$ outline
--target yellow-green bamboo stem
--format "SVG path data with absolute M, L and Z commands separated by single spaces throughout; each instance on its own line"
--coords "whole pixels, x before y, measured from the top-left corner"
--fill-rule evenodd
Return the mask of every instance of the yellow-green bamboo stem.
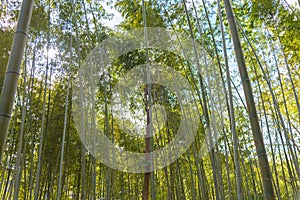
M 25 47 L 27 42 L 28 32 L 31 19 L 34 2 L 34 0 L 24 0 L 21 9 L 19 17 L 16 31 L 14 37 L 11 54 L 9 60 L 3 86 L 2 91 L 0 98 L 0 158 L 1 158 L 5 143 L 12 111 L 13 104 L 15 96 L 19 76 L 20 68 L 21 64 Z

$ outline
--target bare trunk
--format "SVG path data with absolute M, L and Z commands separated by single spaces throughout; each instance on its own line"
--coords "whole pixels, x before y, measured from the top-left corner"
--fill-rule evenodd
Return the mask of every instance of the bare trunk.
M 12 111 L 12 108 L 15 96 L 19 75 L 24 49 L 27 42 L 28 32 L 29 27 L 31 19 L 34 2 L 33 0 L 24 0 L 22 4 L 21 10 L 15 34 L 13 43 L 12 50 L 9 60 L 6 73 L 3 87 L 0 98 L 0 128 L 1 126 L 0 133 L 0 160 L 1 160 L 4 147 L 8 130 L 10 120 Z
M 246 100 L 250 121 L 252 131 L 259 163 L 259 166 L 262 178 L 264 190 L 264 195 L 265 199 L 272 200 L 270 199 L 275 199 L 273 186 L 272 183 L 272 177 L 268 160 L 261 130 L 259 124 L 258 118 L 253 95 L 251 85 L 246 66 L 239 36 L 235 20 L 231 6 L 230 0 L 224 0 L 224 3 L 232 37 L 234 48 L 236 58 L 239 69 Z

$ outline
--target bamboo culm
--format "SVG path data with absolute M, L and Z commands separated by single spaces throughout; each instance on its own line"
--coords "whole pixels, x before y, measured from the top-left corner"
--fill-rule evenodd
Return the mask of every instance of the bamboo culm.
M 265 199 L 270 200 L 275 199 L 273 186 L 272 183 L 272 177 L 268 160 L 262 134 L 259 123 L 253 95 L 252 89 L 245 62 L 238 31 L 236 24 L 235 19 L 231 5 L 230 0 L 224 0 L 225 9 L 233 42 L 235 55 L 237 62 L 244 90 L 250 121 L 253 137 L 255 142 L 256 150 L 258 158 L 259 166 L 262 178 L 264 190 L 264 195 Z
M 0 133 L 0 160 L 2 160 L 2 152 L 3 152 L 7 134 L 13 106 L 15 95 L 19 77 L 20 69 L 21 64 L 26 43 L 27 43 L 28 32 L 31 19 L 34 2 L 33 0 L 24 0 L 22 4 L 21 11 L 20 13 L 16 30 L 14 37 L 11 54 L 9 60 L 2 90 L 0 98 L 0 128 L 1 126 Z

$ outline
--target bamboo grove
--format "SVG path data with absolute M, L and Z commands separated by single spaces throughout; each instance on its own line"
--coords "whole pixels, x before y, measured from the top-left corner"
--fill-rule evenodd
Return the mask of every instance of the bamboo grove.
M 113 1 L 73 0 L 2 0 L 0 4 L 0 145 L 1 152 L 0 179 L 0 199 L 7 199 L 102 199 L 128 200 L 135 199 L 167 199 L 171 200 L 226 199 L 300 199 L 300 169 L 299 165 L 300 135 L 300 1 L 274 0 L 233 1 L 227 0 L 168 0 L 164 1 L 126 0 Z M 168 166 L 150 172 L 134 173 L 117 170 L 104 164 L 91 153 L 80 137 L 73 110 L 76 102 L 74 95 L 78 90 L 75 79 L 88 55 L 98 45 L 113 37 L 122 37 L 126 31 L 158 27 L 179 33 L 184 41 L 191 41 L 186 48 L 181 49 L 184 55 L 194 55 L 194 66 L 183 57 L 171 51 L 148 48 L 133 50 L 113 60 L 107 73 L 103 74 L 97 82 L 98 89 L 93 94 L 93 114 L 95 123 L 118 149 L 141 153 L 147 153 L 161 149 L 173 141 L 180 127 L 183 106 L 177 93 L 160 84 L 145 84 L 131 93 L 126 112 L 134 113 L 130 118 L 135 124 L 130 123 L 112 111 L 113 91 L 118 85 L 118 80 L 139 65 L 148 66 L 153 62 L 172 68 L 187 80 L 193 91 L 193 96 L 187 96 L 197 104 L 197 128 L 194 140 L 187 148 L 186 152 Z M 165 109 L 157 108 L 162 126 L 158 123 L 152 126 L 159 132 L 150 137 L 149 126 L 154 104 L 162 105 Z M 122 17 L 117 26 L 111 26 L 118 12 Z M 136 133 L 144 137 L 135 137 L 128 134 L 128 129 L 134 129 Z M 99 73 L 90 68 L 89 76 Z M 152 37 L 145 30 L 143 38 Z M 141 127 L 141 117 L 146 124 Z M 186 43 L 178 41 L 181 46 Z

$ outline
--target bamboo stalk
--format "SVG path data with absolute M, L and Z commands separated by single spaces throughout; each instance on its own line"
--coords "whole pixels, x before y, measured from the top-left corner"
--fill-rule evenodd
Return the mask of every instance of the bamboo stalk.
M 224 0 L 225 9 L 228 20 L 234 46 L 234 50 L 241 78 L 246 100 L 251 127 L 256 148 L 257 156 L 258 156 L 259 166 L 262 178 L 264 190 L 264 195 L 265 199 L 275 199 L 273 186 L 272 183 L 272 177 L 268 160 L 261 130 L 258 119 L 251 85 L 246 66 L 239 36 L 231 4 L 229 0 Z
M 12 111 L 13 104 L 17 87 L 21 64 L 26 43 L 27 43 L 28 32 L 31 19 L 34 2 L 33 0 L 24 0 L 22 4 L 21 11 L 19 17 L 17 26 L 13 41 L 12 50 L 9 60 L 2 90 L 0 98 L 0 158 L 1 161 L 2 154 L 4 147 L 8 130 L 10 120 Z
M 237 197 L 240 200 L 244 199 L 243 184 L 240 166 L 240 161 L 238 147 L 239 141 L 236 128 L 236 122 L 235 118 L 233 101 L 233 97 L 230 80 L 231 79 L 229 70 L 229 66 L 226 47 L 225 36 L 223 22 L 220 3 L 220 0 L 218 0 L 218 8 L 220 20 L 220 25 L 222 38 L 223 48 L 223 52 L 225 61 L 226 71 L 227 84 L 229 99 L 229 104 L 230 108 L 229 109 L 230 120 L 231 126 L 230 124 L 231 129 L 234 147 L 234 160 L 235 168 Z

